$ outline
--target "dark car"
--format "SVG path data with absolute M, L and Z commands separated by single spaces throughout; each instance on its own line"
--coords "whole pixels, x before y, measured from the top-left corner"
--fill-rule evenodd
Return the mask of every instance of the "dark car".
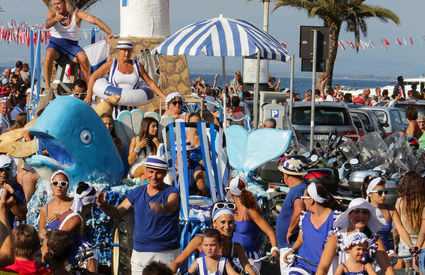
M 315 117 L 314 138 L 313 136 L 314 141 L 324 142 L 328 140 L 329 134 L 336 136 L 348 136 L 355 140 L 359 139 L 357 129 L 353 124 L 351 116 L 347 107 L 344 103 L 318 102 L 315 107 Z M 310 141 L 311 107 L 311 103 L 307 102 L 294 102 L 292 114 L 292 125 L 299 142 L 307 146 Z

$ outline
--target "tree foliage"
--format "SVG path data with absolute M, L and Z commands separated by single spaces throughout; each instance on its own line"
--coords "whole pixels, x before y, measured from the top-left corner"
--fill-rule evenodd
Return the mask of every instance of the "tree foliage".
M 367 26 L 366 19 L 371 18 L 376 18 L 386 23 L 390 21 L 400 25 L 399 17 L 390 10 L 382 7 L 377 6 L 367 5 L 364 0 L 273 0 L 276 5 L 273 11 L 284 6 L 289 6 L 301 10 L 305 10 L 310 18 L 318 17 L 323 20 L 325 26 L 329 27 L 330 31 L 329 40 L 329 55 L 326 66 L 326 72 L 331 83 L 333 71 L 338 49 L 338 39 L 341 28 L 345 23 L 345 31 L 354 33 L 356 49 L 358 51 L 360 43 L 360 34 L 367 35 Z

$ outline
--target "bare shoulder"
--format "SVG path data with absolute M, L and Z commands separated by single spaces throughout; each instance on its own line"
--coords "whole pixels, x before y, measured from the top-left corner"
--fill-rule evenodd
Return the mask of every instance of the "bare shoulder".
M 50 18 L 52 18 L 56 16 L 56 12 L 52 10 L 49 10 L 46 17 L 49 19 Z

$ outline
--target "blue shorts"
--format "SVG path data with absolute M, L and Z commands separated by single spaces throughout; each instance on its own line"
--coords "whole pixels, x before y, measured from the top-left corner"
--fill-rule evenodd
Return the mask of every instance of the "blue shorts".
M 75 41 L 67 39 L 61 38 L 51 37 L 48 45 L 47 48 L 52 48 L 56 50 L 59 53 L 60 57 L 65 56 L 66 56 L 72 61 L 73 61 L 75 57 L 79 52 L 84 51 L 78 44 L 78 41 Z

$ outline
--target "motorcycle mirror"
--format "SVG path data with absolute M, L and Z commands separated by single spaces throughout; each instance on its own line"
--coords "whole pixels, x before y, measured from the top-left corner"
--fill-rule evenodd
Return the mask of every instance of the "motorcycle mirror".
M 338 145 L 340 142 L 342 138 L 340 137 L 342 136 L 338 136 L 335 141 L 335 145 L 336 143 Z
M 328 163 L 331 164 L 337 161 L 337 159 L 336 158 L 332 158 L 328 160 Z
M 314 154 L 314 155 L 311 156 L 310 159 L 312 162 L 316 162 L 318 160 L 318 156 Z
M 394 173 L 391 177 L 391 179 L 397 179 L 401 178 L 401 175 L 398 173 Z
M 350 159 L 349 162 L 351 165 L 357 165 L 359 162 L 360 161 L 356 158 L 352 158 L 354 159 Z
M 309 158 L 311 155 L 310 151 L 307 151 L 301 154 L 301 155 L 307 158 Z

